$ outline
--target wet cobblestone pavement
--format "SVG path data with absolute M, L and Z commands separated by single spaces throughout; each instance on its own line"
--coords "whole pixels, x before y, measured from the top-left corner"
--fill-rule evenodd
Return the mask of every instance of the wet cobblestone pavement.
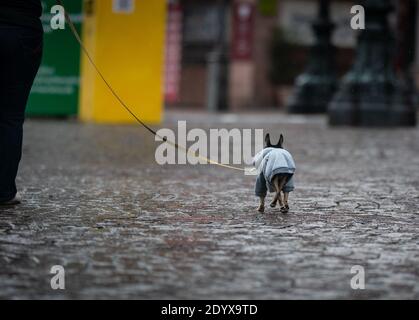
M 263 128 L 274 135 L 285 134 L 286 146 L 293 154 L 297 164 L 296 187 L 290 198 L 291 212 L 285 215 L 270 207 L 263 216 L 255 211 L 258 200 L 253 194 L 254 177 L 212 166 L 158 166 L 154 159 L 155 143 L 144 130 L 135 126 L 96 126 L 67 121 L 32 120 L 27 122 L 23 160 L 18 181 L 24 203 L 15 209 L 1 209 L 0 216 L 0 298 L 82 298 L 227 298 L 288 299 L 419 298 L 419 129 L 329 129 L 323 117 L 306 118 L 296 116 L 274 115 L 212 116 L 192 114 L 169 113 L 166 126 L 175 127 L 175 120 L 188 119 L 188 128 Z M 50 267 L 61 264 L 66 269 L 66 291 L 55 291 L 50 288 Z M 350 286 L 352 265 L 362 265 L 366 272 L 366 289 L 354 291 Z

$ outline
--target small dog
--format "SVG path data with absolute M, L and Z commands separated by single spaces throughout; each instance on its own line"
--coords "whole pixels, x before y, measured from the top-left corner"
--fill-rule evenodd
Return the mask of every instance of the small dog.
M 279 201 L 281 213 L 287 213 L 289 210 L 288 200 L 289 192 L 294 190 L 293 176 L 296 169 L 295 163 L 292 156 L 287 150 L 283 149 L 284 136 L 281 134 L 279 141 L 276 145 L 271 145 L 270 136 L 268 133 L 265 137 L 265 148 L 254 157 L 253 164 L 260 172 L 257 179 L 255 189 L 255 193 L 260 199 L 260 204 L 257 210 L 263 214 L 265 207 L 264 201 L 268 190 L 276 193 L 273 200 L 270 205 L 273 209 Z M 284 196 L 282 199 L 281 190 Z

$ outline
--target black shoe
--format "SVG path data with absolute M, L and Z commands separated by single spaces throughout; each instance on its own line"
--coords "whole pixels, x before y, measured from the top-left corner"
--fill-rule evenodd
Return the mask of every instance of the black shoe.
M 21 204 L 21 202 L 19 198 L 18 197 L 14 197 L 13 199 L 7 201 L 1 202 L 0 203 L 0 207 L 11 206 L 13 206 Z

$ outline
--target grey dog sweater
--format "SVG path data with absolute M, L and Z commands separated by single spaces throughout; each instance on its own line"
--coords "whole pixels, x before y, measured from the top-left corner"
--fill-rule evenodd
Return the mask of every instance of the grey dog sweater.
M 296 167 L 292 155 L 287 150 L 283 149 L 269 147 L 262 150 L 253 158 L 253 163 L 260 173 L 256 183 L 256 193 L 258 196 L 262 196 L 266 195 L 266 184 L 270 192 L 274 192 L 275 190 L 272 181 L 273 177 L 278 174 L 290 174 L 291 176 L 295 173 Z M 286 184 L 283 189 L 284 192 L 289 192 L 294 190 L 293 176 Z

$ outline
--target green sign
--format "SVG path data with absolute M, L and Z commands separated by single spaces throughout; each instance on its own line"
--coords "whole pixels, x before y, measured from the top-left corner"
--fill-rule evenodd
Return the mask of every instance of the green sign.
M 42 20 L 44 31 L 44 51 L 43 60 L 31 91 L 27 111 L 27 115 L 48 116 L 65 116 L 76 115 L 78 111 L 80 74 L 80 47 L 74 38 L 68 25 L 66 25 L 64 30 L 59 29 L 53 30 L 50 23 L 52 18 L 51 9 L 57 2 L 53 0 L 42 0 L 43 12 Z M 82 10 L 82 0 L 72 0 L 63 2 L 78 31 L 80 33 L 83 19 Z
M 276 0 L 259 0 L 258 5 L 260 13 L 265 16 L 274 16 L 277 14 L 278 8 L 278 1 Z

